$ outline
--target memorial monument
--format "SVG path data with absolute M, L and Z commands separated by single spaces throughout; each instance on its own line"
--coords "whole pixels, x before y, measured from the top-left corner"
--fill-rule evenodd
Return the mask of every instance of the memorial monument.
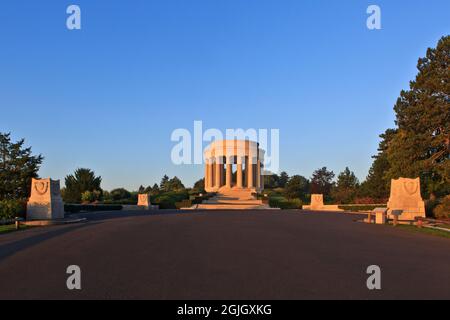
M 239 189 L 250 190 L 253 192 L 261 192 L 264 188 L 263 174 L 264 151 L 259 148 L 259 143 L 247 140 L 222 140 L 220 141 L 215 141 L 205 149 L 204 155 L 205 163 L 205 190 L 208 192 L 217 192 L 221 189 Z M 234 176 L 233 169 L 234 165 L 236 170 Z
M 425 217 L 425 204 L 421 197 L 420 184 L 420 178 L 412 179 L 401 178 L 391 180 L 391 189 L 389 201 L 387 205 L 388 209 L 388 216 L 391 220 L 393 218 L 392 213 L 393 210 L 403 210 L 402 214 L 397 218 L 400 220 L 415 220 L 415 217 Z
M 59 180 L 43 179 L 34 179 L 33 177 L 31 187 L 31 195 L 27 203 L 27 220 L 43 220 L 64 219 L 64 206 L 61 195 L 60 188 L 60 184 Z
M 151 208 L 152 204 L 151 206 L 150 195 L 148 194 L 139 194 L 138 197 L 138 204 L 136 205 L 148 208 Z
M 340 206 L 338 205 L 324 205 L 323 194 L 312 194 L 311 197 L 311 201 L 310 205 L 304 205 L 303 208 L 304 210 L 321 211 L 332 211 L 339 212 L 344 211 L 338 207 Z
M 323 195 L 324 194 L 313 194 L 312 193 L 311 198 L 310 210 L 319 210 L 324 208 Z

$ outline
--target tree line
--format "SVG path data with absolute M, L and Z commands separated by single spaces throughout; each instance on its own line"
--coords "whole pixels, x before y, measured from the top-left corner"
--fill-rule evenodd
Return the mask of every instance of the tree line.
M 302 199 L 313 193 L 323 193 L 326 199 L 344 203 L 358 201 L 385 201 L 389 196 L 390 180 L 401 177 L 412 178 L 421 177 L 422 196 L 432 205 L 445 212 L 450 212 L 450 80 L 450 36 L 443 36 L 435 48 L 428 48 L 425 57 L 419 59 L 417 66 L 418 73 L 415 79 L 410 82 L 409 90 L 402 90 L 394 107 L 396 128 L 390 128 L 380 135 L 381 141 L 365 181 L 361 184 L 349 168 L 338 174 L 336 182 L 334 173 L 325 167 L 315 171 L 309 179 L 298 175 L 290 177 L 285 172 L 265 178 L 266 188 L 282 188 L 287 197 Z M 24 200 L 29 197 L 32 178 L 37 178 L 39 168 L 44 159 L 42 155 L 33 155 L 30 147 L 25 147 L 23 139 L 16 142 L 11 141 L 10 133 L 0 133 L 0 202 L 12 200 Z M 65 178 L 64 199 L 69 202 L 91 201 L 132 197 L 140 192 L 157 194 L 187 190 L 179 178 L 164 176 L 160 184 L 146 187 L 142 186 L 134 193 L 121 188 L 108 192 L 101 189 L 101 177 L 97 177 L 92 170 L 80 168 Z M 192 190 L 204 191 L 204 180 L 198 180 Z

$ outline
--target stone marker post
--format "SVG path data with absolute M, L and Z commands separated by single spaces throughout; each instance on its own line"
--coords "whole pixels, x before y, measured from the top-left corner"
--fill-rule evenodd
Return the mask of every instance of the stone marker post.
M 27 203 L 27 220 L 43 220 L 64 219 L 64 206 L 60 191 L 60 184 L 59 180 L 43 179 L 36 179 L 32 178 L 31 195 Z

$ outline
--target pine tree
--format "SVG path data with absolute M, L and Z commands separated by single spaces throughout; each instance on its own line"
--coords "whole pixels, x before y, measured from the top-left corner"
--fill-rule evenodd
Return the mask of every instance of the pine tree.
M 322 167 L 324 168 L 317 169 L 313 174 L 311 179 L 310 190 L 311 188 L 310 193 L 313 194 L 323 194 L 325 198 L 326 197 L 330 195 L 331 189 L 333 185 L 333 180 L 335 176 L 335 175 L 332 171 L 328 171 L 326 167 Z
M 346 167 L 344 171 L 339 174 L 337 180 L 336 185 L 333 189 L 332 194 L 333 199 L 341 203 L 351 203 L 356 196 L 359 185 L 359 182 L 355 174 L 347 167 Z
M 81 196 L 84 192 L 89 191 L 91 192 L 98 191 L 103 195 L 103 192 L 101 188 L 101 184 L 102 178 L 99 176 L 95 176 L 95 172 L 89 169 L 85 168 L 80 168 L 75 170 L 74 174 L 66 176 L 65 181 L 65 189 L 63 194 L 63 198 L 65 202 L 70 203 L 77 203 L 81 201 Z
M 289 175 L 284 171 L 280 173 L 278 180 L 278 187 L 283 188 L 284 188 L 289 180 Z
M 10 133 L 5 134 L 0 133 L 0 200 L 9 199 L 24 199 L 30 196 L 31 180 L 33 178 L 38 178 L 37 174 L 40 166 L 42 164 L 43 158 L 41 155 L 33 156 L 30 148 L 24 148 L 24 138 L 14 143 L 11 140 Z
M 165 174 L 161 180 L 159 188 L 162 191 L 169 191 L 169 177 L 166 175 Z
M 389 196 L 390 180 L 386 178 L 390 167 L 386 152 L 391 141 L 397 131 L 393 129 L 388 129 L 385 133 L 380 135 L 381 140 L 379 144 L 377 155 L 373 156 L 374 160 L 366 179 L 361 185 L 358 194 L 359 197 L 368 197 L 373 199 L 371 200 L 380 203 L 384 203 Z
M 294 199 L 299 198 L 297 199 L 305 200 L 306 198 L 306 194 L 308 193 L 309 189 L 309 181 L 305 177 L 298 175 L 293 175 L 289 180 L 285 187 L 284 193 L 287 198 L 290 199 Z
M 450 139 L 450 35 L 441 39 L 435 49 L 428 49 L 426 57 L 419 59 L 417 68 L 419 72 L 415 80 L 410 82 L 410 89 L 401 93 L 394 108 L 396 115 L 396 122 L 398 130 L 388 147 L 387 156 L 390 166 L 387 176 L 389 178 L 407 177 L 412 178 L 421 177 L 425 192 L 432 196 L 450 193 L 450 165 L 449 161 Z

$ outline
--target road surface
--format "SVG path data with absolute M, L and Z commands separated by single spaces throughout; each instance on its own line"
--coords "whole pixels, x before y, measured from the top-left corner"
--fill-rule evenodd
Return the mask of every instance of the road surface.
M 198 212 L 160 211 L 156 214 L 140 212 L 123 212 L 86 214 L 88 223 L 38 228 L 0 235 L 0 299 L 264 299 L 397 299 L 404 298 L 425 299 L 450 298 L 450 240 L 387 226 L 369 225 L 356 221 L 360 216 L 337 213 L 316 213 L 296 211 L 255 211 L 238 212 L 220 211 Z M 81 290 L 68 290 L 66 286 L 66 267 L 77 264 L 81 269 Z M 369 276 L 366 272 L 369 265 L 378 265 L 381 269 L 381 290 L 369 291 L 365 282 Z

